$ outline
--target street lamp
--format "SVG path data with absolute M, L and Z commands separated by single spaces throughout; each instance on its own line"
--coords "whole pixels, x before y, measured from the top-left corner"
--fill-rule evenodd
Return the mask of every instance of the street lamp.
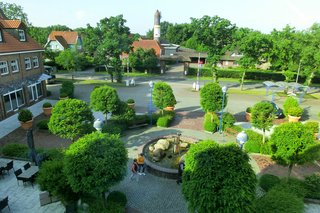
M 200 54 L 199 52 L 198 62 L 197 77 L 197 81 L 195 86 L 195 90 L 198 91 L 200 90 L 200 84 L 199 80 L 200 74 L 200 68 L 201 64 L 200 59 Z
M 96 130 L 101 132 L 103 125 L 103 120 L 102 122 L 99 118 L 94 122 L 93 126 Z
M 227 90 L 227 86 L 223 86 L 222 89 L 223 96 L 222 97 L 222 108 L 220 118 L 220 124 L 219 131 L 221 135 L 223 131 L 222 127 L 223 125 L 222 126 L 223 120 L 223 115 L 224 105 L 225 97 Z
M 150 99 L 149 106 L 150 120 L 150 126 L 152 126 L 152 104 L 153 106 L 152 101 L 152 95 L 154 83 L 155 82 L 151 81 L 149 82 L 150 94 Z
M 239 144 L 241 149 L 243 149 L 244 144 L 247 142 L 248 138 L 247 133 L 246 135 L 245 131 L 243 131 L 239 133 L 238 134 L 236 138 L 236 139 Z

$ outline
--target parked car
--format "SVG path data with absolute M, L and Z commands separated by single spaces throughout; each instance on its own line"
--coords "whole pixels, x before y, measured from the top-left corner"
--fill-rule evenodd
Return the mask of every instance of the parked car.
M 45 71 L 44 73 L 51 76 L 51 78 L 46 81 L 47 84 L 54 83 L 56 78 L 56 77 L 53 73 L 53 67 L 49 66 L 44 66 Z
M 285 117 L 283 113 L 283 110 L 273 102 L 265 100 L 261 102 L 266 102 L 272 104 L 274 109 L 275 109 L 274 112 L 275 118 L 276 118 L 280 119 Z

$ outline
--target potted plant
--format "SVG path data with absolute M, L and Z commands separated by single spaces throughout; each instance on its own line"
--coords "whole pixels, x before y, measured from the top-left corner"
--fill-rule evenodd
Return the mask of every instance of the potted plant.
M 20 109 L 18 116 L 18 120 L 20 121 L 21 125 L 22 128 L 26 130 L 30 129 L 31 127 L 32 129 L 33 123 L 33 116 L 32 112 L 28 109 L 22 109 L 21 111 Z
M 134 109 L 135 105 L 135 101 L 133 99 L 129 99 L 127 100 L 127 104 L 130 108 Z
M 173 111 L 174 109 L 174 107 L 176 104 L 177 103 L 175 97 L 171 88 L 170 87 L 171 91 L 170 89 L 166 95 L 165 93 L 165 97 L 164 97 L 166 101 L 167 106 L 166 106 L 165 110 L 169 111 Z
M 298 122 L 300 119 L 303 112 L 303 109 L 302 108 L 298 106 L 295 106 L 288 109 L 288 114 L 289 122 Z
M 247 107 L 246 109 L 246 113 L 245 111 L 246 115 L 245 114 L 246 121 L 250 122 L 251 118 L 251 112 L 252 108 L 251 107 Z
M 63 92 L 61 92 L 60 95 L 59 99 L 61 100 L 68 99 L 69 98 L 67 93 Z
M 49 102 L 45 102 L 42 106 L 44 115 L 46 116 L 50 116 L 52 111 L 52 104 Z

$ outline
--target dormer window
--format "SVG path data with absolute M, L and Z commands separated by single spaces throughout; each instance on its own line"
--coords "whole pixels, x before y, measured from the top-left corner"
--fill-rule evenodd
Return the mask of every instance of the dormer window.
M 18 31 L 19 35 L 19 40 L 22 41 L 26 41 L 25 33 L 24 30 L 19 29 Z

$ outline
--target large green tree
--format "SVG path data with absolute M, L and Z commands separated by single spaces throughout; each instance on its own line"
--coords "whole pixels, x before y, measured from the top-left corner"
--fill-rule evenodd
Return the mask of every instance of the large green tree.
M 309 129 L 300 122 L 295 123 L 289 122 L 291 123 L 285 123 L 275 128 L 273 133 L 270 138 L 270 141 L 272 149 L 272 158 L 278 163 L 282 165 L 288 166 L 288 176 L 290 176 L 292 169 L 295 164 L 303 164 L 307 162 L 311 162 L 315 160 L 320 159 L 320 144 L 315 142 L 313 132 L 311 129 Z
M 71 186 L 72 190 L 77 193 L 88 194 L 100 196 L 112 186 L 120 182 L 125 177 L 128 158 L 126 149 L 123 141 L 121 141 L 117 135 L 109 135 L 98 132 L 94 132 L 81 138 L 71 145 L 65 152 L 64 167 L 64 171 L 67 177 L 67 181 Z
M 262 142 L 265 143 L 265 131 L 270 129 L 270 126 L 271 128 L 273 124 L 272 122 L 274 119 L 274 112 L 275 110 L 272 104 L 268 102 L 259 102 L 253 106 L 251 113 L 251 124 L 255 127 L 262 130 L 263 132 L 263 138 Z
M 111 113 L 117 110 L 119 102 L 119 98 L 117 92 L 114 88 L 111 87 L 106 85 L 107 86 L 103 86 L 96 88 L 91 92 L 90 97 L 90 106 L 93 110 L 97 111 L 101 111 L 106 117 L 106 122 L 107 120 L 107 114 L 111 112 Z
M 129 56 L 130 66 L 138 70 L 148 70 L 150 73 L 152 69 L 156 68 L 158 63 L 158 59 L 157 57 L 154 49 L 146 49 L 138 48 L 137 50 L 131 53 L 130 54 Z
M 51 117 L 48 125 L 50 132 L 63 138 L 70 139 L 73 141 L 78 137 L 84 135 L 93 131 L 93 126 L 94 118 L 91 110 L 86 102 L 81 100 L 73 99 L 67 99 L 65 100 L 61 100 L 57 102 L 53 108 Z
M 0 2 L 0 8 L 3 12 L 4 14 L 8 19 L 17 20 L 17 19 L 22 21 L 28 26 L 32 24 L 29 22 L 27 14 L 23 11 L 23 7 L 20 6 L 14 3 L 12 3 Z
M 253 212 L 253 208 L 252 204 L 255 198 L 256 184 L 256 176 L 249 163 L 249 156 L 244 152 L 234 143 L 229 143 L 221 146 L 213 141 L 208 140 L 196 144 L 192 144 L 185 159 L 185 167 L 183 175 L 182 190 L 183 194 L 188 202 L 188 205 L 190 212 L 206 213 L 211 212 Z
M 222 104 L 223 94 L 221 86 L 217 83 L 208 83 L 204 85 L 200 92 L 200 104 L 204 111 L 207 112 L 216 112 L 222 110 Z M 227 103 L 227 95 L 225 95 L 224 102 L 224 107 L 226 107 Z

